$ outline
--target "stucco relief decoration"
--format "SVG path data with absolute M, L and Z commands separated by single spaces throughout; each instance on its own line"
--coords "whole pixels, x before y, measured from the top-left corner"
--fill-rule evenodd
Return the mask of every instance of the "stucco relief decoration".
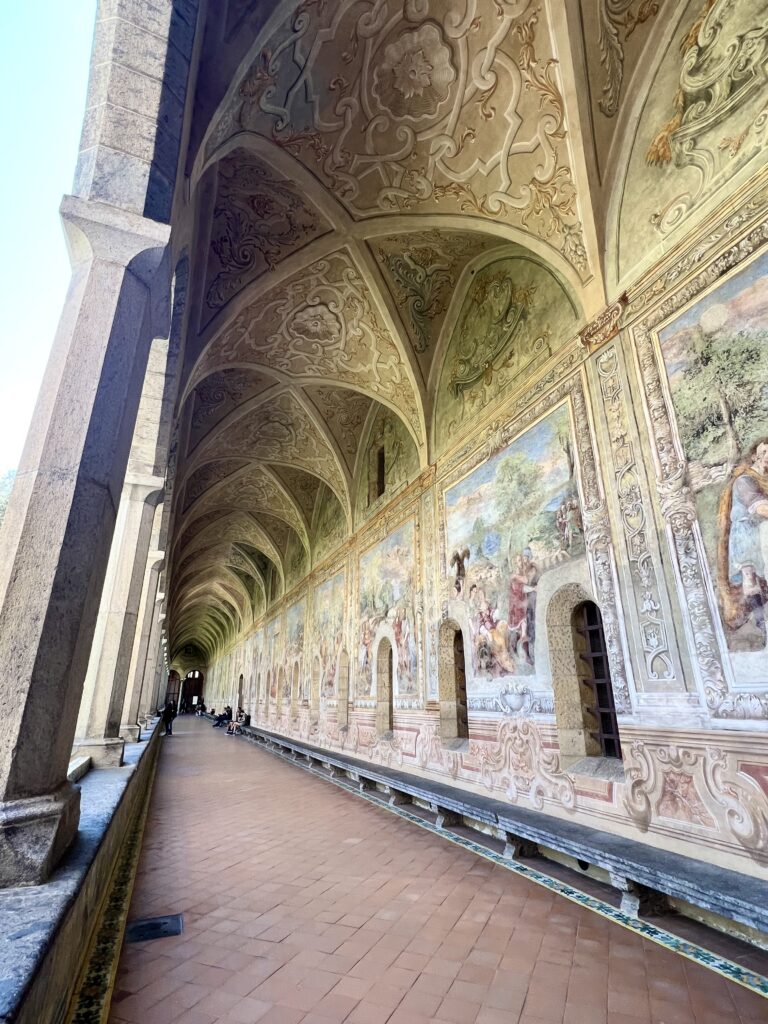
M 679 41 L 680 71 L 677 90 L 671 100 L 670 119 L 659 126 L 646 154 L 647 163 L 657 167 L 673 166 L 688 171 L 684 187 L 652 215 L 652 222 L 659 232 L 666 234 L 684 220 L 692 208 L 762 150 L 768 137 L 768 103 L 764 92 L 768 73 L 768 2 L 761 0 L 735 3 L 731 0 L 704 0 L 693 22 L 683 33 Z
M 417 399 L 398 350 L 373 307 L 367 287 L 347 254 L 341 251 L 314 263 L 280 287 L 269 292 L 237 317 L 234 323 L 209 349 L 197 370 L 197 376 L 222 363 L 258 363 L 298 378 L 325 378 L 345 383 L 397 408 L 418 437 L 422 436 Z
M 667 318 L 708 283 L 708 272 L 672 297 L 634 330 L 655 447 L 662 512 L 669 526 L 682 591 L 692 630 L 698 670 L 712 715 L 726 718 L 768 718 L 768 692 L 755 690 L 755 683 L 768 684 L 768 632 L 765 615 L 768 597 L 764 526 L 768 523 L 768 403 L 759 382 L 764 378 L 768 312 L 763 285 L 768 259 L 764 256 L 705 296 L 661 330 L 654 344 L 653 324 Z
M 223 158 L 218 169 L 217 194 L 213 217 L 211 249 L 209 255 L 206 300 L 207 306 L 214 311 L 221 307 L 246 284 L 263 272 L 272 270 L 279 261 L 328 229 L 319 216 L 300 195 L 292 183 L 279 176 L 255 156 L 241 149 Z
M 345 0 L 335 5 L 304 3 L 274 34 L 253 63 L 230 107 L 224 112 L 209 141 L 209 151 L 239 129 L 259 132 L 296 156 L 322 178 L 356 218 L 413 209 L 469 213 L 503 219 L 548 240 L 585 277 L 588 269 L 568 148 L 557 64 L 540 7 L 529 0 L 501 0 L 488 9 L 474 0 L 436 2 Z M 483 123 L 482 133 L 476 127 L 478 112 Z

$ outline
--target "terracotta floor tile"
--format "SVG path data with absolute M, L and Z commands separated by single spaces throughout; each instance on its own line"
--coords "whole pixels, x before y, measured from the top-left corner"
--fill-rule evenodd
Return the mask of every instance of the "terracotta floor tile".
M 762 1024 L 768 1022 L 768 1001 L 507 871 L 313 777 L 243 741 L 226 739 L 203 723 L 181 717 L 172 742 L 163 747 L 129 916 L 183 912 L 186 926 L 181 936 L 126 946 L 121 955 L 111 1017 L 113 1024 L 444 1024 Z

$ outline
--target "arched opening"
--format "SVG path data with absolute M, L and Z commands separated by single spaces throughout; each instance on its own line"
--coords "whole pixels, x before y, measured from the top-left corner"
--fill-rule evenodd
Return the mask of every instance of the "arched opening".
M 376 728 L 379 734 L 393 731 L 393 656 L 392 645 L 387 637 L 383 637 L 379 644 L 376 659 Z
M 338 677 L 338 689 L 337 720 L 339 728 L 347 728 L 349 719 L 350 664 L 348 652 L 344 648 L 340 654 L 339 660 Z
M 244 691 L 244 675 L 241 673 L 239 677 L 238 684 L 238 689 L 236 711 L 243 707 Z
M 580 699 L 585 738 L 585 752 L 587 756 L 621 758 L 621 746 L 605 638 L 600 610 L 593 601 L 584 601 L 572 613 L 572 625 L 575 649 L 577 654 L 577 671 L 580 688 Z
M 469 735 L 466 665 L 463 631 L 455 622 L 447 621 L 441 625 L 438 664 L 438 683 L 440 710 L 440 728 L 441 736 L 446 739 L 466 739 Z
M 298 660 L 294 663 L 291 693 L 291 715 L 296 716 L 300 690 L 300 673 Z
M 319 656 L 314 657 L 312 669 L 312 678 L 310 700 L 310 709 L 312 716 L 319 714 L 322 667 Z

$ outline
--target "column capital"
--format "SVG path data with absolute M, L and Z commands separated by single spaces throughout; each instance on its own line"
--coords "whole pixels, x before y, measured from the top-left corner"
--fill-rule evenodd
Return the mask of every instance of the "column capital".
M 170 237 L 170 226 L 141 216 L 135 213 L 103 203 L 91 201 L 65 194 L 60 205 L 60 213 L 65 231 L 71 261 L 73 266 L 93 258 L 101 259 L 127 267 L 142 252 L 158 250 L 158 265 Z M 151 268 L 147 267 L 147 278 L 144 283 L 150 285 L 149 275 Z

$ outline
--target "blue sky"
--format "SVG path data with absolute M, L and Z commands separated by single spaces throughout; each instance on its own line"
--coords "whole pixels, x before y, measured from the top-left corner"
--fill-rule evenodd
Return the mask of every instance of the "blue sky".
M 0 475 L 17 466 L 69 280 L 69 264 L 57 210 L 63 194 L 71 192 L 85 102 L 96 0 L 8 0 L 0 5 L 0 84 L 3 157 L 0 166 L 0 197 L 2 232 L 0 247 Z

